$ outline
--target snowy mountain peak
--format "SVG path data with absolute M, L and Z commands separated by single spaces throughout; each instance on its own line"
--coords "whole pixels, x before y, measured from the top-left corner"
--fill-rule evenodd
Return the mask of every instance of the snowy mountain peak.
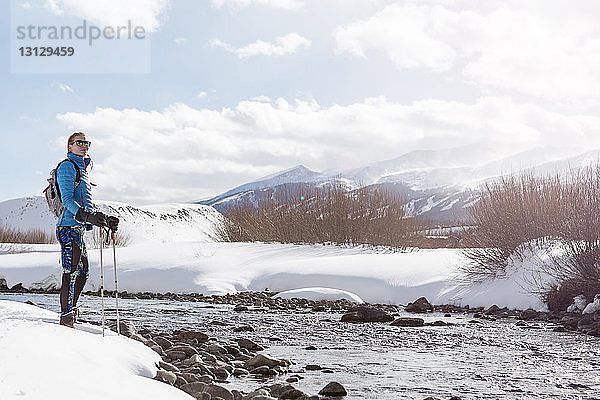
M 232 197 L 237 197 L 238 195 L 262 189 L 290 183 L 315 182 L 329 179 L 328 177 L 320 173 L 311 170 L 302 165 L 297 166 L 263 177 L 258 180 L 247 183 L 234 188 L 222 194 L 208 200 L 197 203 L 212 205 L 218 204 Z
M 257 182 L 269 182 L 267 181 L 277 182 L 279 181 L 287 183 L 296 181 L 297 182 L 310 180 L 322 175 L 319 173 L 311 170 L 301 164 L 297 165 L 297 166 L 281 171 L 275 173 L 259 179 Z

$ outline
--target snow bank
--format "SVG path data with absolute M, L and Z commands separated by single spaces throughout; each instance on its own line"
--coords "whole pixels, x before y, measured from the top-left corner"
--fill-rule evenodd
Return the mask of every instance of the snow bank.
M 216 241 L 218 227 L 222 222 L 222 215 L 210 206 L 195 204 L 162 204 L 137 207 L 122 202 L 96 201 L 96 205 L 102 212 L 119 217 L 120 221 L 119 230 L 129 237 L 131 243 L 190 241 Z M 23 231 L 34 229 L 40 229 L 51 235 L 55 234 L 56 219 L 49 211 L 44 197 L 37 196 L 8 200 L 0 203 L 0 224 Z
M 577 295 L 579 296 L 574 297 L 573 302 L 570 306 L 567 307 L 567 312 L 579 312 L 583 311 L 586 307 L 587 303 L 586 298 L 582 295 Z
M 215 241 L 218 237 L 217 230 L 222 223 L 223 217 L 219 212 L 210 206 L 195 204 L 164 204 L 135 207 L 125 203 L 104 201 L 98 201 L 97 205 L 99 210 L 109 215 L 114 215 L 120 218 L 119 230 L 130 236 L 132 243 L 191 241 Z
M 600 294 L 597 294 L 594 299 L 594 301 L 590 303 L 584 308 L 582 313 L 585 314 L 596 313 L 594 312 L 600 311 Z
M 101 328 L 83 323 L 77 330 L 58 325 L 58 314 L 23 303 L 0 300 L 0 399 L 62 400 L 68 398 L 92 400 L 121 399 L 144 399 L 192 400 L 190 396 L 170 386 L 152 379 L 156 374 L 155 363 L 160 360 L 160 356 L 142 344 L 108 331 L 106 337 L 102 337 Z
M 459 249 L 422 250 L 408 253 L 386 253 L 366 248 L 343 248 L 334 246 L 246 243 L 221 243 L 181 242 L 173 243 L 139 245 L 118 249 L 119 289 L 131 292 L 145 291 L 160 292 L 196 292 L 206 294 L 223 294 L 246 290 L 286 291 L 301 288 L 329 288 L 349 292 L 370 303 L 406 304 L 424 295 L 434 304 L 454 304 L 486 307 L 494 304 L 522 309 L 531 308 L 542 310 L 546 307 L 527 289 L 525 277 L 517 274 L 506 279 L 462 288 L 454 279 L 460 266 L 466 262 Z M 22 282 L 26 288 L 37 282 L 48 282 L 49 275 L 60 276 L 59 252 L 36 251 L 28 253 L 0 255 L 0 275 L 5 277 L 9 286 Z M 91 272 L 87 290 L 96 290 L 99 286 L 99 250 L 89 250 Z M 112 280 L 112 263 L 105 272 L 107 287 Z M 106 257 L 107 262 L 111 264 L 112 258 Z
M 362 303 L 364 302 L 357 294 L 346 291 L 337 289 L 318 287 L 313 287 L 309 288 L 302 288 L 284 291 L 279 293 L 273 297 L 286 299 L 295 298 L 301 298 L 311 300 L 333 300 L 346 299 L 358 303 Z
M 485 307 L 495 304 L 512 308 L 546 310 L 544 306 L 532 292 L 531 277 L 538 268 L 537 263 L 544 255 L 545 249 L 534 250 L 524 261 L 512 260 L 506 278 L 466 287 L 457 284 L 456 278 L 459 267 L 467 261 L 458 249 L 423 250 L 410 253 L 388 253 L 366 248 L 341 248 L 336 246 L 214 242 L 216 228 L 223 217 L 211 207 L 201 205 L 173 204 L 137 207 L 115 202 L 99 202 L 99 207 L 108 214 L 118 215 L 121 220 L 120 230 L 131 236 L 131 246 L 118 249 L 120 290 L 163 292 L 197 292 L 205 294 L 222 294 L 245 290 L 287 291 L 303 288 L 302 295 L 323 298 L 331 295 L 311 288 L 327 288 L 374 303 L 408 304 L 423 295 L 436 304 L 446 303 Z M 5 277 L 9 286 L 21 282 L 28 288 L 50 288 L 60 283 L 60 258 L 58 245 L 0 245 L 0 277 Z M 54 230 L 54 219 L 49 213 L 42 197 L 31 197 L 0 202 L 0 222 L 23 229 L 39 227 Z M 86 289 L 95 291 L 99 286 L 99 250 L 88 250 L 91 270 L 91 278 Z M 112 281 L 110 267 L 107 273 L 107 283 Z
M 434 304 L 458 303 L 464 305 L 488 307 L 495 304 L 501 307 L 507 307 L 513 309 L 523 309 L 532 308 L 539 311 L 547 311 L 547 306 L 538 298 L 539 284 L 549 287 L 554 282 L 548 275 L 543 272 L 544 266 L 560 258 L 562 254 L 560 248 L 551 243 L 543 246 L 533 246 L 523 251 L 523 258 L 515 256 L 509 258 L 504 277 L 476 284 L 462 285 L 450 285 L 440 292 Z

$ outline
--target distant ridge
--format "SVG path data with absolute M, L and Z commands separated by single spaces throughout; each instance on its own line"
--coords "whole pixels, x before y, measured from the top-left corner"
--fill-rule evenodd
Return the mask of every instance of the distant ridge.
M 481 184 L 502 175 L 524 171 L 528 171 L 538 174 L 546 174 L 591 164 L 600 160 L 600 150 L 594 150 L 564 158 L 564 149 L 549 146 L 542 149 L 531 149 L 507 156 L 488 146 L 475 144 L 455 148 L 440 150 L 422 150 L 412 151 L 395 158 L 369 164 L 362 167 L 345 170 L 329 170 L 318 172 L 299 165 L 233 188 L 222 194 L 197 203 L 213 206 L 220 211 L 240 202 L 252 202 L 285 184 L 293 184 L 297 190 L 310 186 L 319 186 L 334 182 L 342 183 L 349 191 L 360 187 L 376 188 L 380 187 L 395 191 L 403 196 L 407 202 L 407 211 L 415 216 L 445 223 L 456 220 L 463 220 L 466 216 L 466 208 L 478 200 Z

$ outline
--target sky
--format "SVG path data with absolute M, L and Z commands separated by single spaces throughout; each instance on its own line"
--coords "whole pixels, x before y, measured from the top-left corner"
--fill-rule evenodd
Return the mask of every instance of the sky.
M 92 2 L 72 0 L 13 0 L 0 4 L 3 30 L 0 46 L 5 61 L 0 64 L 0 166 L 2 173 L 0 200 L 41 194 L 50 170 L 66 155 L 66 137 L 74 131 L 85 131 L 92 142 L 94 197 L 138 204 L 191 201 L 211 197 L 240 184 L 301 164 L 313 170 L 344 170 L 395 157 L 417 149 L 442 149 L 478 143 L 490 145 L 509 154 L 551 145 L 571 154 L 600 147 L 600 3 L 591 1 L 521 0 L 486 1 L 462 0 L 129 0 L 99 0 Z M 19 58 L 15 44 L 17 15 L 50 25 L 69 24 L 84 20 L 99 26 L 115 26 L 132 21 L 146 30 L 147 57 L 133 53 L 114 55 L 106 43 L 77 45 L 80 66 L 101 68 L 95 72 L 58 72 L 47 58 L 48 69 L 32 73 L 16 70 L 11 62 Z M 137 73 L 107 73 L 112 65 L 138 65 L 145 68 Z

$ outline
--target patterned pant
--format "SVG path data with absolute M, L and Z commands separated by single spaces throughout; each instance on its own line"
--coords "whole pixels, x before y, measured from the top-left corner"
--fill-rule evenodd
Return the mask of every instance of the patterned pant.
M 60 298 L 61 302 L 61 311 L 63 315 L 71 312 L 76 305 L 78 299 L 88 277 L 89 271 L 86 246 L 83 238 L 84 234 L 84 228 L 80 227 L 57 227 L 56 234 L 58 240 L 61 246 L 62 276 L 61 294 Z

